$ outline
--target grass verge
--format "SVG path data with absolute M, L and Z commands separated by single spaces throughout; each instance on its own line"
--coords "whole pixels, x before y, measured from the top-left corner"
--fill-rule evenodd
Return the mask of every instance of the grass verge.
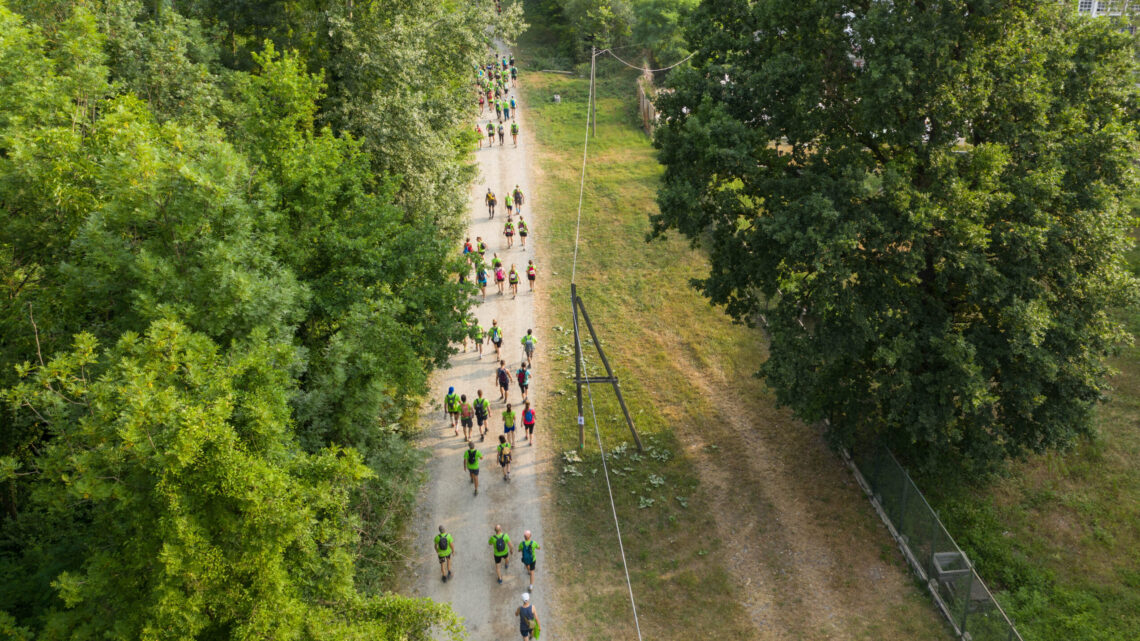
M 687 285 L 690 278 L 708 272 L 704 257 L 677 238 L 645 243 L 661 169 L 635 115 L 634 75 L 605 65 L 599 73 L 597 138 L 592 138 L 576 280 L 648 449 L 637 455 L 609 386 L 594 387 L 594 400 L 613 475 L 614 493 L 644 637 L 665 641 L 707 636 L 731 639 L 947 639 L 933 608 L 907 578 L 880 525 L 816 433 L 775 408 L 771 394 L 752 375 L 767 354 L 760 332 L 734 324 Z M 557 570 L 564 638 L 593 640 L 633 638 L 633 622 L 589 407 L 585 451 L 577 453 L 569 291 L 588 82 L 581 77 L 523 72 L 522 81 L 528 124 L 539 147 L 533 204 L 539 213 L 540 295 L 552 326 L 543 345 L 547 381 L 543 433 L 563 455 L 553 495 L 556 505 L 551 542 L 560 552 Z M 782 512 L 769 504 L 788 503 L 781 488 L 758 489 L 764 477 L 744 469 L 739 430 L 751 430 L 751 421 L 764 425 L 774 459 L 792 459 L 784 479 L 809 502 Z M 790 520 L 818 521 L 828 538 L 814 537 L 814 547 L 797 544 Z M 729 568 L 743 556 L 762 565 L 769 573 L 743 580 Z M 544 35 L 533 27 L 518 53 L 524 68 Z M 740 531 L 724 536 L 723 519 L 728 512 L 742 523 Z M 841 572 L 850 556 L 871 575 Z M 587 351 L 592 376 L 602 374 L 597 356 Z M 704 481 L 721 473 L 724 482 L 711 489 Z M 767 595 L 762 603 L 747 604 L 754 592 Z
M 984 485 L 923 484 L 943 490 L 931 496 L 933 506 L 941 512 L 948 529 L 975 563 L 982 578 L 1000 590 L 999 599 L 1027 641 L 1113 641 L 1140 638 L 1140 429 L 1140 347 L 1128 347 L 1110 363 L 1116 369 L 1109 401 L 1097 410 L 1097 436 L 1065 452 L 1033 457 L 1013 464 L 1003 477 Z M 1140 310 L 1130 310 L 1124 317 L 1134 335 L 1140 334 Z M 1133 271 L 1140 269 L 1140 252 L 1132 252 Z

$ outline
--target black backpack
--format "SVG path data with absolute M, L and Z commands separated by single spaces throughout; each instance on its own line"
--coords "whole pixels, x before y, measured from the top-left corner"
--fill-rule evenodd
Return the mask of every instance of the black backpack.
M 447 534 L 440 534 L 437 545 L 440 552 L 446 552 L 448 548 Z
M 506 545 L 503 534 L 496 537 L 495 548 L 496 552 L 502 552 L 506 550 Z
M 472 465 L 476 463 L 477 454 L 477 450 L 472 449 L 468 451 L 467 455 L 468 465 Z

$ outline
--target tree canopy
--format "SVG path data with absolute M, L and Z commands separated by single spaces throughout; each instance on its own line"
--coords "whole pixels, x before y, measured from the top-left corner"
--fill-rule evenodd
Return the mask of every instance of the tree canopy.
M 688 25 L 690 44 L 697 52 L 691 68 L 675 71 L 657 103 L 663 120 L 655 139 L 665 171 L 654 232 L 678 231 L 711 253 L 711 273 L 695 285 L 742 322 L 763 324 L 771 335 L 770 356 L 760 370 L 780 400 L 808 422 L 828 419 L 831 438 L 843 445 L 887 444 L 920 466 L 969 463 L 987 465 L 1021 453 L 1065 445 L 1091 430 L 1090 412 L 1106 391 L 1105 355 L 1127 337 L 1112 310 L 1134 299 L 1137 286 L 1122 262 L 1133 220 L 1120 198 L 1135 190 L 1138 103 L 1134 38 L 1099 21 L 1086 21 L 1062 3 L 958 0 L 930 3 L 810 1 L 793 3 L 704 0 Z
M 496 15 L 489 2 L 188 2 L 0 0 L 0 270 L 0 485 L 0 632 L 30 639 L 248 638 L 425 639 L 432 627 L 454 636 L 460 629 L 448 607 L 383 593 L 392 541 L 421 471 L 409 439 L 431 370 L 445 361 L 464 332 L 473 287 L 456 281 L 470 167 L 470 73 L 497 34 L 509 39 L 523 27 L 518 6 Z

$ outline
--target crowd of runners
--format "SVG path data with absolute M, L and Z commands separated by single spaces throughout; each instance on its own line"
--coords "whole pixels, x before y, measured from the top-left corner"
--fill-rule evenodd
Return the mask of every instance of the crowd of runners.
M 511 482 L 511 464 L 516 445 L 516 433 L 521 423 L 527 445 L 534 446 L 537 414 L 528 397 L 532 374 L 532 359 L 538 343 L 532 329 L 518 339 L 521 348 L 518 366 L 512 372 L 505 359 L 504 343 L 509 339 L 497 319 L 492 318 L 487 328 L 476 318 L 471 318 L 469 336 L 464 339 L 463 352 L 473 349 L 480 360 L 493 348 L 495 369 L 491 379 L 499 394 L 493 402 L 480 388 L 469 394 L 450 385 L 442 402 L 455 437 L 466 441 L 461 463 L 475 496 L 479 495 L 480 474 L 485 446 L 495 412 L 494 405 L 500 405 L 501 433 L 493 436 L 490 444 L 504 484 Z M 461 282 L 469 282 L 472 276 L 485 301 L 488 279 L 493 276 L 497 295 L 517 298 L 520 281 L 525 272 L 529 291 L 534 290 L 537 272 L 534 260 L 527 256 L 527 239 L 532 231 L 523 217 L 524 194 L 518 184 L 505 192 L 502 203 L 506 212 L 499 249 L 487 257 L 489 239 L 478 236 L 466 239 L 462 249 L 470 271 L 459 276 Z M 517 119 L 518 103 L 510 90 L 517 88 L 518 74 L 513 55 L 501 54 L 484 66 L 475 69 L 475 92 L 481 115 L 490 109 L 496 117 L 487 123 L 488 144 L 493 147 L 496 135 L 502 148 L 507 125 L 516 147 L 519 130 Z M 534 585 L 539 545 L 527 529 L 517 547 L 523 569 L 528 573 L 528 592 L 521 595 L 521 605 L 515 610 L 523 640 L 537 639 L 540 631 L 538 615 L 530 600 Z M 497 523 L 488 540 L 498 584 L 502 584 L 514 551 L 509 534 Z M 440 563 L 441 581 L 446 582 L 453 576 L 452 563 L 455 553 L 453 535 L 441 524 L 433 540 L 433 549 Z M 494 219 L 499 209 L 499 196 L 489 187 L 484 199 L 489 219 Z M 519 391 L 518 401 L 512 403 L 511 388 L 517 384 Z M 481 150 L 484 130 L 476 125 Z M 515 262 L 508 258 L 512 253 L 522 254 Z M 524 258 L 526 263 L 520 272 L 519 265 Z

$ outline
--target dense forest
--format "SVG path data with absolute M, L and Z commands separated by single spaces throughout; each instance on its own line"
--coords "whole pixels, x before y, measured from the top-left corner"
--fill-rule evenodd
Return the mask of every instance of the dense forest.
M 8 638 L 420 638 L 434 622 L 454 632 L 456 623 L 447 607 L 384 593 L 397 531 L 417 481 L 418 457 L 407 439 L 429 376 L 464 333 L 471 289 L 454 278 L 469 180 L 469 77 L 493 37 L 511 38 L 522 26 L 517 6 L 497 15 L 491 2 L 404 0 L 400 2 L 9 0 L 0 3 L 0 299 L 0 488 L 0 634 Z

